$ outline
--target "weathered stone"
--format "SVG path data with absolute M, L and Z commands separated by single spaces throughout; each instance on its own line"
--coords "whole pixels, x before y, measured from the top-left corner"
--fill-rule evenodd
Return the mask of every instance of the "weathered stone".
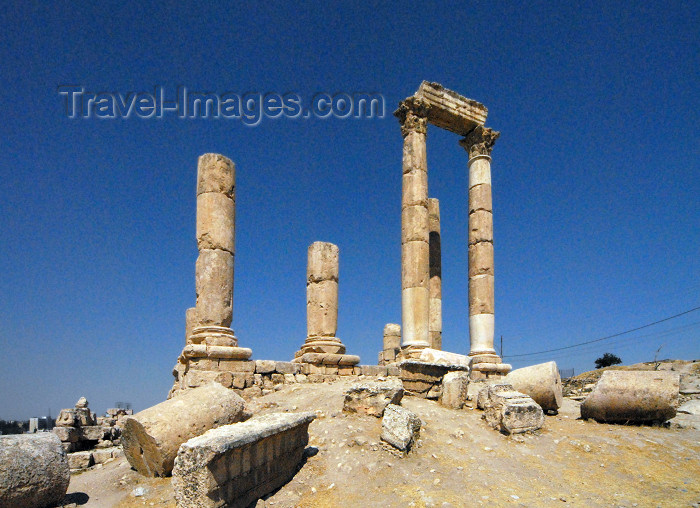
M 471 187 L 469 190 L 469 214 L 477 210 L 484 210 L 492 213 L 492 189 L 490 184 L 479 184 Z
M 58 436 L 52 433 L 37 433 L 35 434 L 0 436 L 0 506 L 4 508 L 38 507 L 51 506 L 61 503 L 67 491 L 71 474 L 65 452 Z
M 86 398 L 85 397 L 81 397 L 75 405 L 76 408 L 87 408 L 88 406 L 88 402 Z
M 387 376 L 387 368 L 383 366 L 366 365 L 362 367 L 362 371 L 363 375 L 370 376 Z
M 196 232 L 196 236 L 199 249 L 219 249 L 235 254 L 235 201 L 223 194 L 210 192 L 197 195 Z
M 508 385 L 504 384 L 490 386 L 480 392 L 481 405 L 484 410 L 484 419 L 494 428 L 506 434 L 514 434 L 538 430 L 544 423 L 544 414 L 541 407 L 528 396 L 516 391 L 507 389 Z M 486 394 L 485 398 L 482 394 Z
M 490 402 L 488 401 L 498 393 L 515 391 L 511 384 L 505 383 L 493 383 L 487 384 L 479 383 L 474 386 L 481 386 L 476 399 L 476 408 L 484 410 Z
M 426 104 L 426 116 L 428 121 L 436 126 L 461 135 L 465 135 L 475 128 L 484 124 L 487 114 L 487 108 L 482 104 L 459 94 L 442 86 L 438 83 L 423 81 L 418 90 L 412 98 L 419 99 Z
M 105 432 L 105 428 L 101 426 L 84 426 L 79 428 L 80 434 L 80 440 L 97 441 L 103 439 Z
M 210 384 L 202 387 L 180 392 L 177 396 L 127 418 L 123 430 L 122 443 L 125 454 L 130 464 L 140 473 L 146 476 L 166 476 L 170 474 L 177 451 L 180 445 L 191 437 L 202 434 L 209 429 L 243 420 L 250 416 L 246 413 L 244 401 L 236 393 L 223 387 L 219 384 Z
M 276 361 L 266 360 L 255 360 L 255 372 L 261 374 L 266 374 L 270 373 L 275 372 L 276 365 Z
M 299 365 L 294 363 L 288 362 L 281 362 L 277 361 L 279 362 L 275 362 L 275 368 L 276 372 L 283 374 L 294 374 L 298 372 Z
M 679 374 L 671 371 L 632 371 L 610 370 L 604 372 L 592 392 L 583 402 L 581 406 L 581 417 L 585 419 L 592 418 L 599 422 L 618 423 L 628 422 L 632 423 L 653 422 L 662 422 L 675 417 L 680 382 Z
M 421 205 L 405 206 L 401 211 L 402 217 L 402 243 L 417 241 L 425 242 L 429 242 L 429 231 L 426 227 L 428 220 L 428 208 Z
M 471 364 L 471 358 L 468 356 L 429 348 L 425 348 L 421 352 L 419 360 L 427 363 L 449 365 L 460 365 L 464 367 L 468 370 Z
M 76 413 L 74 409 L 62 409 L 56 419 L 55 425 L 58 427 L 74 427 L 78 424 L 76 420 Z
M 429 289 L 426 285 L 419 287 L 409 287 L 402 290 L 402 347 L 429 347 L 429 320 L 430 306 Z
M 279 413 L 257 416 L 246 422 L 219 427 L 189 440 L 180 447 L 173 471 L 173 484 L 177 506 L 181 508 L 200 508 L 225 506 L 235 508 L 245 508 L 257 499 L 277 489 L 289 480 L 296 472 L 308 440 L 308 427 L 316 414 L 310 413 Z
M 399 349 L 401 345 L 401 329 L 399 324 L 390 323 L 385 325 L 384 329 L 383 338 L 383 349 L 386 350 Z
M 492 242 L 480 242 L 468 246 L 469 271 L 469 276 L 471 277 L 479 275 L 494 275 L 494 247 Z
M 343 411 L 350 413 L 360 413 L 378 417 L 381 417 L 385 409 L 388 404 L 400 404 L 404 391 L 401 381 L 395 378 L 390 378 L 380 381 L 366 381 L 352 384 L 345 393 Z
M 283 384 L 284 382 L 284 375 L 282 374 L 276 373 L 272 373 L 271 375 L 271 379 L 273 384 Z
M 256 371 L 256 362 L 248 360 L 239 360 L 231 358 L 218 358 L 215 360 L 218 364 L 215 370 L 226 371 L 237 373 L 247 373 L 251 374 Z M 235 348 L 238 349 L 247 349 L 245 348 Z
M 470 315 L 485 314 L 494 314 L 494 277 L 491 275 L 480 275 L 469 278 L 469 309 Z
M 234 259 L 232 253 L 221 250 L 205 249 L 200 251 L 195 268 L 195 282 L 197 298 L 196 308 L 201 325 L 209 325 L 229 327 L 232 320 L 233 296 Z
M 381 439 L 398 449 L 405 452 L 409 452 L 420 435 L 421 421 L 417 415 L 409 410 L 398 405 L 390 404 L 386 406 L 382 422 L 382 430 Z
M 307 256 L 307 283 L 312 283 L 330 280 L 338 282 L 339 278 L 339 250 L 338 246 L 327 242 L 314 242 L 309 246 Z
M 468 240 L 469 246 L 479 242 L 493 242 L 493 218 L 492 213 L 484 210 L 477 210 L 469 215 L 469 229 Z
M 691 374 L 682 374 L 680 378 L 680 382 L 679 393 L 686 395 L 700 394 L 700 376 Z
M 454 371 L 446 373 L 443 378 L 440 398 L 440 402 L 443 406 L 455 409 L 462 409 L 467 401 L 467 395 L 469 380 L 469 373 L 464 371 Z
M 233 198 L 235 189 L 235 165 L 231 160 L 220 154 L 208 153 L 199 157 L 198 162 L 197 187 L 197 195 L 208 192 L 221 193 Z
M 114 458 L 113 453 L 116 448 L 105 448 L 103 449 L 99 449 L 92 452 L 93 459 L 95 464 L 102 464 Z
M 543 411 L 556 411 L 561 407 L 562 401 L 562 386 L 559 371 L 555 362 L 544 363 L 514 370 L 505 376 L 503 381 L 512 385 L 514 389 L 529 396 L 542 407 Z
M 86 469 L 95 464 L 92 451 L 78 451 L 67 455 L 67 459 L 71 470 L 75 470 Z
M 257 386 L 251 386 L 242 390 L 241 395 L 245 400 L 249 400 L 253 398 L 259 397 L 263 395 L 261 387 Z
M 69 442 L 74 443 L 79 440 L 79 432 L 77 428 L 71 427 L 61 427 L 57 426 L 52 429 L 53 433 L 57 435 L 62 442 Z
M 392 365 L 386 366 L 387 370 L 387 376 L 398 376 L 400 375 L 400 371 L 398 366 Z
M 308 383 L 308 379 L 306 374 L 298 373 L 300 374 L 295 374 L 295 378 L 297 383 Z
M 682 413 L 687 414 L 696 415 L 700 416 L 700 400 L 694 399 L 686 402 L 680 406 L 677 410 L 678 413 Z
M 338 306 L 338 282 L 333 280 L 320 281 L 322 282 L 310 283 L 307 286 L 307 334 L 309 337 L 316 336 L 323 336 L 334 337 L 337 330 Z
M 402 177 L 402 209 L 409 206 L 420 206 L 427 207 L 428 203 L 428 179 L 426 171 L 411 171 L 413 172 L 404 173 Z
M 428 272 L 429 254 L 429 245 L 427 241 L 408 241 L 402 244 L 402 289 L 417 287 L 423 287 L 428 288 L 429 270 Z
M 296 383 L 296 379 L 294 374 L 283 374 L 284 380 L 284 384 L 294 384 Z

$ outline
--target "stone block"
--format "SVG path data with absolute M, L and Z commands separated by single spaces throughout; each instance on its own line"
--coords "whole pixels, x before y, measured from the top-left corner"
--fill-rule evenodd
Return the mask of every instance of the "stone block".
M 469 278 L 469 309 L 470 315 L 485 314 L 494 314 L 494 277 L 491 275 L 480 275 Z
M 113 452 L 115 448 L 106 448 L 102 449 L 99 449 L 92 452 L 93 459 L 95 464 L 102 464 L 112 459 L 113 457 Z
M 255 372 L 261 374 L 267 374 L 275 372 L 276 366 L 276 362 L 269 360 L 255 360 Z
M 438 400 L 440 398 L 442 386 L 440 385 L 432 385 L 425 396 L 426 399 L 434 400 Z
M 263 384 L 263 378 L 262 374 L 257 374 L 257 373 L 253 375 L 253 382 L 255 386 L 262 386 Z
M 281 384 L 285 383 L 284 382 L 284 375 L 275 372 L 270 375 L 271 380 L 274 385 Z
M 469 190 L 469 213 L 479 210 L 484 210 L 492 213 L 492 189 L 490 184 L 484 183 L 473 186 Z
M 61 504 L 67 491 L 70 479 L 69 466 L 63 446 L 58 436 L 52 433 L 29 434 L 0 436 L 0 507 L 40 507 Z
M 402 209 L 409 206 L 422 206 L 427 208 L 428 198 L 428 180 L 427 171 L 414 171 L 404 172 L 402 178 Z
M 468 372 L 471 364 L 471 359 L 469 356 L 438 350 L 431 348 L 426 348 L 421 351 L 419 359 L 421 362 L 451 366 L 455 365 L 462 366 L 464 371 Z
M 401 248 L 402 262 L 401 260 L 402 276 L 402 289 L 421 287 L 428 288 L 429 270 L 428 271 L 429 261 L 429 245 L 427 241 L 410 241 L 402 244 Z
M 388 350 L 399 349 L 401 345 L 401 328 L 399 324 L 389 323 L 385 325 L 383 333 L 383 349 Z
M 387 368 L 384 366 L 364 365 L 366 366 L 362 366 L 362 371 L 363 375 L 368 376 L 387 376 Z
M 235 165 L 231 160 L 220 154 L 208 153 L 199 157 L 198 162 L 197 185 L 197 195 L 208 192 L 221 193 L 233 198 L 235 189 Z
M 464 371 L 449 372 L 443 377 L 440 398 L 440 402 L 443 406 L 454 409 L 462 409 L 467 401 L 467 397 L 469 381 L 469 373 Z
M 381 439 L 398 449 L 405 452 L 409 451 L 417 440 L 420 434 L 421 422 L 417 415 L 409 410 L 398 405 L 390 404 L 386 406 L 382 422 L 382 430 Z
M 231 325 L 233 298 L 233 288 L 234 266 L 233 254 L 224 250 L 212 249 L 205 249 L 200 251 L 195 266 L 195 286 L 197 298 L 196 307 L 200 322 L 204 326 L 210 325 L 227 327 Z
M 236 393 L 217 384 L 210 384 L 202 387 L 182 391 L 172 398 L 127 418 L 123 427 L 122 443 L 125 454 L 132 467 L 144 476 L 166 476 L 170 474 L 179 446 L 193 436 L 200 435 L 209 429 L 247 419 L 249 415 L 245 410 L 244 401 Z
M 200 251 L 204 249 L 220 249 L 235 254 L 235 201 L 224 194 L 210 192 L 197 195 L 196 220 L 196 235 L 198 247 Z
M 544 423 L 544 413 L 539 405 L 526 395 L 516 391 L 490 391 L 485 391 L 489 395 L 484 404 L 484 419 L 494 428 L 506 434 L 514 434 L 538 430 Z
M 481 386 L 476 399 L 476 407 L 479 409 L 485 409 L 489 403 L 489 400 L 496 394 L 503 392 L 510 392 L 515 390 L 509 383 L 491 383 L 487 384 L 481 383 L 475 383 L 475 386 Z
M 105 428 L 101 426 L 85 426 L 80 428 L 79 437 L 80 440 L 93 441 L 98 441 L 103 439 L 105 435 Z
M 479 242 L 493 242 L 493 218 L 492 213 L 484 210 L 477 210 L 469 214 L 469 231 L 468 238 L 469 246 Z
M 337 365 L 324 365 L 323 370 L 324 368 L 324 374 L 327 375 L 338 375 L 339 369 Z
M 53 433 L 57 435 L 62 442 L 69 442 L 74 443 L 78 441 L 80 436 L 77 428 L 71 427 L 54 427 L 52 430 Z
M 315 336 L 322 337 L 334 337 L 337 330 L 338 302 L 338 282 L 333 280 L 321 281 L 307 284 L 307 333 L 309 337 Z
M 257 416 L 243 423 L 219 427 L 189 440 L 180 447 L 173 471 L 173 484 L 177 506 L 181 508 L 201 508 L 226 506 L 234 508 L 244 508 L 283 485 L 294 475 L 303 457 L 304 449 L 308 442 L 308 427 L 316 414 L 310 413 L 279 413 Z
M 404 391 L 401 381 L 395 378 L 390 378 L 382 381 L 366 381 L 355 383 L 348 388 L 345 393 L 343 411 L 350 413 L 358 413 L 365 414 L 377 417 L 381 417 L 385 409 L 388 404 L 400 404 Z
M 68 464 L 71 470 L 75 470 L 86 469 L 94 464 L 93 453 L 90 451 L 81 451 L 77 452 L 71 453 L 67 455 Z
M 680 382 L 679 393 L 685 395 L 689 395 L 700 394 L 700 376 L 692 374 L 681 374 L 680 378 Z
M 505 376 L 503 381 L 513 386 L 514 389 L 529 396 L 542 407 L 543 411 L 558 411 L 562 404 L 562 387 L 560 375 L 556 364 L 554 361 L 514 370 Z
M 218 364 L 217 369 L 213 370 L 227 371 L 237 373 L 252 373 L 256 372 L 256 362 L 248 360 L 239 360 L 222 358 L 217 360 Z
M 581 405 L 581 417 L 585 419 L 592 418 L 599 422 L 616 423 L 630 423 L 663 422 L 675 416 L 679 391 L 680 377 L 677 372 L 667 371 L 632 371 L 610 370 L 604 372 L 593 390 Z
M 400 371 L 398 367 L 399 366 L 392 365 L 388 365 L 390 366 L 386 366 L 387 370 L 387 376 L 398 376 L 400 375 Z
M 291 362 L 275 362 L 275 372 L 283 374 L 296 374 L 299 370 L 299 365 Z
M 241 395 L 245 400 L 249 400 L 253 398 L 259 397 L 263 394 L 262 389 L 258 386 L 251 386 L 242 390 Z
M 306 374 L 298 373 L 300 374 L 295 374 L 295 378 L 297 383 L 308 383 L 307 375 Z
M 309 382 L 312 383 L 321 383 L 325 382 L 325 375 L 323 374 L 309 374 L 307 377 Z
M 402 243 L 413 242 L 411 241 L 429 242 L 428 210 L 425 206 L 417 205 L 403 207 L 401 212 L 402 228 Z
M 309 246 L 307 254 L 307 283 L 314 283 L 329 280 L 338 281 L 339 277 L 339 250 L 338 246 L 327 242 L 314 242 Z
M 339 364 L 338 369 L 338 374 L 342 376 L 352 376 L 354 373 L 354 367 L 352 366 L 340 366 Z
M 469 277 L 480 275 L 494 275 L 494 246 L 492 242 L 480 242 L 468 246 L 468 255 Z
M 74 427 L 78 425 L 76 417 L 76 413 L 74 409 L 70 408 L 71 409 L 62 409 L 56 419 L 55 427 Z
M 289 373 L 287 374 L 283 374 L 284 378 L 284 384 L 294 384 L 296 383 L 296 379 L 294 374 Z
M 232 373 L 232 380 L 231 387 L 237 389 L 242 389 L 247 387 L 253 385 L 253 374 L 247 373 Z

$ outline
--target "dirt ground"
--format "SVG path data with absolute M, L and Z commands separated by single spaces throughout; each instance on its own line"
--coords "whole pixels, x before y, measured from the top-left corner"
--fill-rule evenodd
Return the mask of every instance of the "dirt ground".
M 342 413 L 343 392 L 352 381 L 345 380 L 330 384 L 289 385 L 256 401 L 259 412 L 296 411 L 316 411 L 318 417 L 310 426 L 310 455 L 297 474 L 284 486 L 268 498 L 258 502 L 258 507 L 427 507 L 516 506 L 657 507 L 700 506 L 700 430 L 642 426 L 609 425 L 580 420 L 579 402 L 568 398 L 557 416 L 547 416 L 544 428 L 536 434 L 507 437 L 488 427 L 481 417 L 481 411 L 470 408 L 455 410 L 445 408 L 432 401 L 405 396 L 402 404 L 418 414 L 423 422 L 419 446 L 406 457 L 397 456 L 380 443 L 381 419 Z M 82 507 L 171 507 L 175 506 L 170 479 L 145 479 L 131 469 L 123 458 L 71 477 L 69 500 Z

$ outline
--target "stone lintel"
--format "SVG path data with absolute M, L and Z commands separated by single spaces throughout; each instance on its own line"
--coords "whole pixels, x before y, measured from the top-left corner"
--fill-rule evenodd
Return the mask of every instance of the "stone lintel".
M 488 111 L 484 105 L 476 101 L 467 98 L 451 90 L 445 88 L 438 83 L 423 81 L 418 90 L 410 99 L 417 99 L 427 107 L 427 119 L 429 123 L 460 135 L 465 136 L 476 127 L 484 125 Z
M 306 353 L 294 359 L 293 362 L 298 363 L 307 363 L 319 365 L 329 365 L 352 366 L 357 365 L 360 361 L 360 357 L 355 355 L 324 353 Z

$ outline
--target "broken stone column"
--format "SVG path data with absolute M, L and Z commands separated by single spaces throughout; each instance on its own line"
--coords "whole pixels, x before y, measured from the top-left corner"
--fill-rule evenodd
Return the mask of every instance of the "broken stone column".
M 67 491 L 70 479 L 70 471 L 66 455 L 60 440 L 54 433 L 43 433 L 0 436 L 0 507 L 39 507 L 61 505 Z
M 429 232 L 427 160 L 426 153 L 427 107 L 421 99 L 409 98 L 400 103 L 398 110 L 394 113 L 401 123 L 401 133 L 404 140 L 403 150 L 402 201 L 402 255 L 401 259 L 402 273 L 402 348 L 404 356 L 413 357 L 430 344 L 429 331 L 430 310 L 429 271 Z
M 314 364 L 353 365 L 359 363 L 359 357 L 345 354 L 346 348 L 337 336 L 339 267 L 339 249 L 336 245 L 326 242 L 313 242 L 308 249 L 307 272 L 307 339 L 295 356 L 295 361 Z
M 560 375 L 556 364 L 554 361 L 514 370 L 507 375 L 503 381 L 512 385 L 514 389 L 529 396 L 542 407 L 543 411 L 558 411 L 562 404 L 562 387 Z
M 122 445 L 126 456 L 131 466 L 144 476 L 161 477 L 170 475 L 180 445 L 192 437 L 198 436 L 210 429 L 244 420 L 250 416 L 245 409 L 245 403 L 239 395 L 217 383 L 212 383 L 204 386 L 180 392 L 177 396 L 142 411 L 126 419 L 122 433 Z
M 430 348 L 438 350 L 442 350 L 442 311 L 441 280 L 441 240 L 439 200 L 431 197 L 428 201 L 429 225 L 429 281 L 430 303 L 429 334 Z
M 473 358 L 472 369 L 473 377 L 505 374 L 511 370 L 510 365 L 502 363 L 494 348 L 494 261 L 493 228 L 490 156 L 494 144 L 501 133 L 477 125 L 460 143 L 469 154 L 469 224 L 468 247 L 469 275 L 469 310 L 470 354 Z
M 379 355 L 379 364 L 382 365 L 393 363 L 395 362 L 401 347 L 401 328 L 399 324 L 389 323 L 385 325 L 383 333 L 383 348 Z
M 592 418 L 599 422 L 616 423 L 626 423 L 663 422 L 672 418 L 676 415 L 676 407 L 679 393 L 680 377 L 677 372 L 667 371 L 632 371 L 610 370 L 604 372 L 591 393 L 583 402 L 581 406 L 581 417 L 585 419 Z
M 186 376 L 191 366 L 191 360 L 207 359 L 207 371 L 218 371 L 218 360 L 247 360 L 252 354 L 251 349 L 238 347 L 238 341 L 232 329 L 235 243 L 235 167 L 232 161 L 222 155 L 210 153 L 200 156 L 198 162 L 197 185 L 196 237 L 199 254 L 195 267 L 196 306 L 186 311 L 186 344 L 173 371 L 176 381 L 173 392 L 188 387 Z

